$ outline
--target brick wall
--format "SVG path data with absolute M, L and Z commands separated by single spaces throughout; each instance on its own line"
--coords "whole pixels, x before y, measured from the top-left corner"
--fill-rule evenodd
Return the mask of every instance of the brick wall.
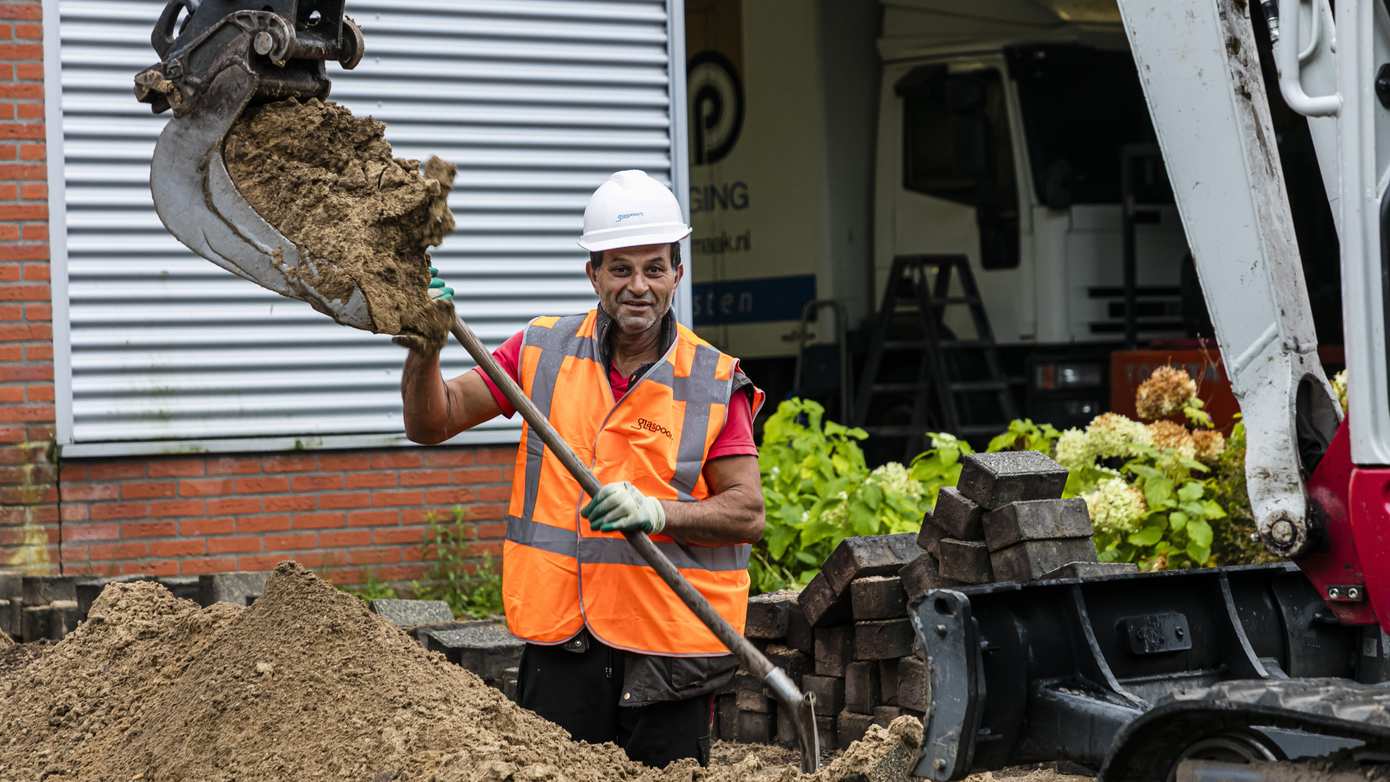
M 265 570 L 290 557 L 344 584 L 364 581 L 369 573 L 384 582 L 420 578 L 429 566 L 423 559 L 429 518 L 448 521 L 459 508 L 472 523 L 479 553 L 500 550 L 514 448 L 429 448 L 363 451 L 65 461 L 61 464 L 62 560 L 64 573 L 185 575 L 234 570 Z
M 59 461 L 54 443 L 54 403 L 42 47 L 42 6 L 38 0 L 0 0 L 0 568 L 38 573 L 178 575 L 241 569 L 263 569 L 291 557 L 343 583 L 361 582 L 370 575 L 387 582 L 419 578 L 429 565 L 422 560 L 428 517 L 448 520 L 459 507 L 475 525 L 479 549 L 498 548 L 509 487 L 512 448 L 445 448 L 220 456 L 150 457 Z
M 35 0 L 0 0 L 0 567 L 18 566 L 37 571 L 57 570 L 58 517 L 55 466 L 53 462 L 53 384 L 43 81 L 41 4 Z

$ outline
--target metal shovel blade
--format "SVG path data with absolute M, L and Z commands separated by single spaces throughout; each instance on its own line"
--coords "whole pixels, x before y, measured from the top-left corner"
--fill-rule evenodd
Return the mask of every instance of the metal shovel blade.
M 256 92 L 259 78 L 245 66 L 233 65 L 219 70 L 205 93 L 201 110 L 171 119 L 162 132 L 152 158 L 150 182 L 155 208 L 167 230 L 196 254 L 248 280 L 287 297 L 302 300 L 338 322 L 361 329 L 374 330 L 364 294 L 357 287 L 345 301 L 321 296 L 309 281 L 315 278 L 311 262 L 301 254 L 298 247 L 257 213 L 236 188 L 223 159 L 223 141 Z

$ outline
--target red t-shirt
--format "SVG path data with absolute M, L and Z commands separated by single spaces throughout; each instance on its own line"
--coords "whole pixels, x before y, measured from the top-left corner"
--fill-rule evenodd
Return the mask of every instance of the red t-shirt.
M 753 416 L 751 406 L 751 393 L 736 393 L 730 401 L 726 423 L 709 450 L 707 460 L 736 455 L 758 455 L 752 431 Z M 504 371 L 520 385 L 521 379 L 519 375 L 520 355 L 524 331 L 512 336 L 493 352 L 493 356 Z M 498 388 L 480 369 L 474 368 L 484 381 L 504 416 L 510 418 L 515 414 L 515 410 Z M 610 367 L 609 379 L 616 402 L 625 395 L 630 385 L 630 379 Z

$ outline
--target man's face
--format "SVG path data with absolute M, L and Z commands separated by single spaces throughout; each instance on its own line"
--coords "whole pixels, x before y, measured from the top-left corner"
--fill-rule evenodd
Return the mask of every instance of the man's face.
M 672 267 L 670 244 L 659 244 L 603 251 L 601 264 L 588 263 L 587 273 L 604 310 L 625 334 L 636 335 L 656 326 L 671 307 L 673 297 L 683 274 L 683 266 Z

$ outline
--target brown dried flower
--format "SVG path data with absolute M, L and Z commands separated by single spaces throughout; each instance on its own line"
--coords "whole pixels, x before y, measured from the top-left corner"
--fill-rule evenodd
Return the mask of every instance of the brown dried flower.
M 1185 406 L 1197 397 L 1197 388 L 1196 383 L 1185 370 L 1169 366 L 1158 367 L 1136 390 L 1136 414 L 1142 420 L 1156 420 L 1168 418 L 1180 414 Z

